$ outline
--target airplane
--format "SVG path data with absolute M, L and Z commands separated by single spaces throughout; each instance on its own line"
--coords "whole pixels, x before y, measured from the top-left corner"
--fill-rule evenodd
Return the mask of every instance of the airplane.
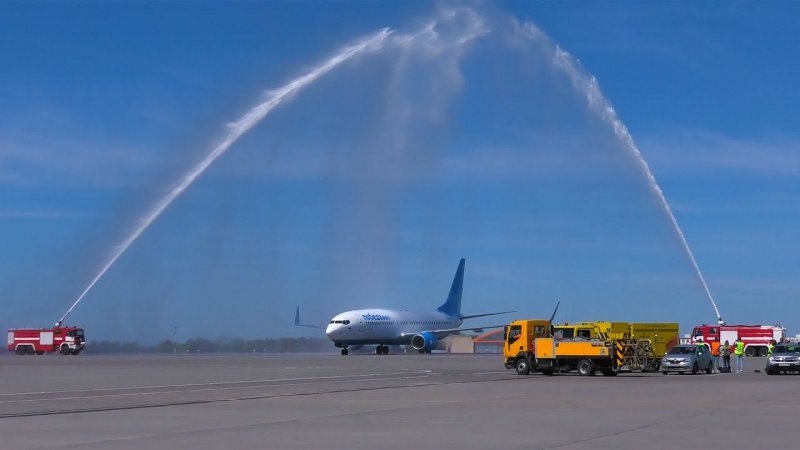
M 343 312 L 333 317 L 326 327 L 304 324 L 300 320 L 299 305 L 296 310 L 295 319 L 295 326 L 318 328 L 324 328 L 327 336 L 341 352 L 343 356 L 348 355 L 350 346 L 355 350 L 364 345 L 376 345 L 376 354 L 388 354 L 390 345 L 408 345 L 422 353 L 430 353 L 442 338 L 465 331 L 481 332 L 485 329 L 502 327 L 504 325 L 469 328 L 459 328 L 465 319 L 511 313 L 516 311 L 510 311 L 473 315 L 464 315 L 460 314 L 465 261 L 461 258 L 446 301 L 433 312 L 418 312 L 380 308 L 355 310 Z

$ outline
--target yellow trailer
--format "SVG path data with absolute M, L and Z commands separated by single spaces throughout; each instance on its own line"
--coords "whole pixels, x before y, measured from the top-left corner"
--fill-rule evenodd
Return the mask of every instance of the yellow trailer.
M 596 322 L 582 322 L 570 324 L 553 325 L 553 336 L 558 339 L 570 339 L 575 338 L 590 339 L 637 340 L 640 352 L 647 350 L 652 361 L 653 369 L 657 369 L 663 356 L 673 347 L 679 343 L 679 323 L 650 323 L 628 322 L 614 322 L 598 321 Z M 646 348 L 648 343 L 650 349 Z

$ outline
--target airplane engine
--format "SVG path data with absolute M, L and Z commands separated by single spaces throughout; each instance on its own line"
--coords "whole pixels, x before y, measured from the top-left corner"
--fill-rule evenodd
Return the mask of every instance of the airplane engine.
M 438 341 L 437 337 L 433 334 L 429 332 L 422 332 L 412 337 L 411 342 L 412 347 L 416 350 L 423 351 L 430 351 L 436 348 Z

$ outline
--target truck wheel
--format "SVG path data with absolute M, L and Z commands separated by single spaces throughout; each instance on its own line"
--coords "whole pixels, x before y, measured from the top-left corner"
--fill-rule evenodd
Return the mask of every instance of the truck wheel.
M 26 352 L 24 347 L 20 346 L 18 346 L 15 350 L 15 354 L 18 355 L 24 355 Z
M 761 347 L 759 350 L 759 356 L 763 357 L 767 356 L 768 352 L 768 349 L 765 347 Z
M 63 355 L 68 355 L 72 352 L 71 351 L 68 346 L 65 345 L 60 348 L 60 353 Z
M 515 367 L 517 374 L 522 375 L 528 375 L 530 372 L 530 364 L 527 358 L 521 358 L 516 361 Z
M 579 361 L 577 365 L 577 369 L 580 375 L 589 376 L 594 374 L 594 369 L 593 364 L 589 359 L 585 359 Z
M 36 355 L 42 355 L 46 352 L 42 351 L 36 351 L 36 353 L 35 351 Z
M 749 357 L 753 357 L 756 356 L 757 352 L 758 351 L 756 347 L 752 347 L 752 346 L 745 349 L 745 355 Z
M 28 348 L 27 346 L 27 355 L 34 355 L 36 352 L 33 346 L 29 346 Z

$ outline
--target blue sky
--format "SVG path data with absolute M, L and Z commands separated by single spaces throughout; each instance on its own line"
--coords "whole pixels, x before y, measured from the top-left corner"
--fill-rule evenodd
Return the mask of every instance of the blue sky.
M 290 326 L 295 305 L 301 305 L 306 321 L 324 322 L 341 310 L 379 305 L 431 309 L 444 299 L 459 258 L 467 258 L 464 313 L 517 309 L 520 317 L 543 317 L 561 300 L 560 320 L 679 321 L 683 329 L 715 319 L 712 309 L 667 220 L 623 144 L 552 61 L 555 44 L 579 60 L 627 126 L 668 198 L 721 310 L 728 322 L 784 324 L 792 335 L 800 332 L 800 320 L 780 311 L 793 310 L 800 294 L 800 246 L 796 237 L 800 214 L 800 130 L 797 125 L 800 28 L 796 3 L 588 2 L 424 3 L 420 2 L 54 3 L 0 3 L 0 279 L 0 326 L 47 326 L 63 314 L 146 210 L 223 137 L 227 126 L 276 90 L 351 44 L 388 26 L 394 33 L 381 49 L 355 57 L 303 89 L 243 136 L 152 224 L 94 287 L 69 318 L 97 339 L 166 339 L 177 325 L 179 337 L 309 335 Z M 534 43 L 519 36 L 528 23 L 550 36 Z

